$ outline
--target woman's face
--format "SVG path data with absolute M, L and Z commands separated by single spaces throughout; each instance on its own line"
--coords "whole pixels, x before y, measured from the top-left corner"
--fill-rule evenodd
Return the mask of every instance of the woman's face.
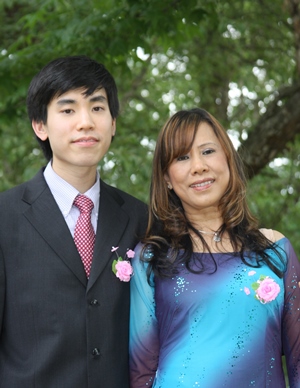
M 170 183 L 174 191 L 180 199 L 186 214 L 193 214 L 198 211 L 211 208 L 218 208 L 220 200 L 227 188 L 229 183 L 230 174 L 227 159 L 223 149 L 219 141 L 210 125 L 206 123 L 201 123 L 198 128 L 192 147 L 188 154 L 182 155 L 172 161 L 165 176 L 166 181 Z

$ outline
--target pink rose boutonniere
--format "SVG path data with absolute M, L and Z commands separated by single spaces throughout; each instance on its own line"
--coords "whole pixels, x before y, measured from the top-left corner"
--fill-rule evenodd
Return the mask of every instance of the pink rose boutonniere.
M 259 279 L 251 285 L 252 288 L 255 292 L 255 298 L 261 302 L 263 304 L 269 303 L 270 302 L 276 299 L 280 291 L 280 287 L 273 279 L 268 276 L 261 275 Z
M 112 247 L 111 252 L 115 252 L 117 256 L 118 259 L 113 261 L 112 266 L 112 270 L 116 277 L 125 282 L 129 282 L 131 277 L 133 274 L 133 269 L 129 261 L 125 259 L 124 259 L 118 255 L 117 251 L 119 247 Z M 132 249 L 128 249 L 126 253 L 127 258 L 129 259 L 134 257 L 135 253 Z

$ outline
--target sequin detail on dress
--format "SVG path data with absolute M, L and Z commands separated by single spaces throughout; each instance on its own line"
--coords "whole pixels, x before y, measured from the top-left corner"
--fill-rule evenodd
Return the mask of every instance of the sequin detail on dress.
M 199 275 L 188 272 L 183 265 L 177 276 L 167 279 L 152 278 L 153 287 L 147 283 L 146 274 L 147 266 L 135 259 L 133 263 L 135 273 L 131 285 L 132 298 L 131 303 L 130 356 L 132 388 L 148 387 L 150 379 L 154 379 L 153 388 L 213 388 L 252 387 L 285 388 L 285 381 L 281 363 L 282 348 L 285 353 L 289 372 L 290 388 L 300 388 L 300 290 L 298 284 L 300 280 L 300 264 L 288 240 L 284 238 L 277 243 L 287 252 L 288 262 L 287 270 L 283 279 L 278 278 L 266 265 L 255 269 L 255 273 L 249 276 L 252 268 L 242 263 L 238 257 L 227 254 L 213 254 L 218 266 L 216 273 L 206 273 Z M 275 298 L 267 303 L 262 303 L 254 297 L 254 291 L 250 285 L 262 276 L 269 277 L 281 288 Z M 250 295 L 245 294 L 245 287 L 249 287 Z

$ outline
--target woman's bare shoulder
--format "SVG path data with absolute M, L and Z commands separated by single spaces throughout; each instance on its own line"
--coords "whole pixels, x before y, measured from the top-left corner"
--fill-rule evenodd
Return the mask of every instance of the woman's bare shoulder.
M 271 229 L 261 228 L 260 231 L 262 233 L 267 237 L 270 241 L 275 242 L 279 240 L 284 237 L 285 237 L 281 232 Z

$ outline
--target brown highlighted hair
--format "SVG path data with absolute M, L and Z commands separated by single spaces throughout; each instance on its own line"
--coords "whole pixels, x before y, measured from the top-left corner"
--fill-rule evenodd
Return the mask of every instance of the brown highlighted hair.
M 246 179 L 242 162 L 227 133 L 220 123 L 208 112 L 199 108 L 188 110 L 182 110 L 173 115 L 165 124 L 159 134 L 154 154 L 150 193 L 149 216 L 148 227 L 144 241 L 149 257 L 149 248 L 152 253 L 148 270 L 159 276 L 170 276 L 177 272 L 175 263 L 179 264 L 183 262 L 189 270 L 193 271 L 190 266 L 193 247 L 190 233 L 191 229 L 199 237 L 203 245 L 203 251 L 210 251 L 203 237 L 194 227 L 187 218 L 180 200 L 173 190 L 168 189 L 166 181 L 164 177 L 174 159 L 188 153 L 191 148 L 200 125 L 205 122 L 212 128 L 222 147 L 226 156 L 230 174 L 229 184 L 219 203 L 219 207 L 223 222 L 219 230 L 220 236 L 226 230 L 229 235 L 236 254 L 241 255 L 242 261 L 249 265 L 244 256 L 244 252 L 254 252 L 256 256 L 256 265 L 263 261 L 267 263 L 277 274 L 282 275 L 282 271 L 275 266 L 264 251 L 268 248 L 272 249 L 273 244 L 259 231 L 257 219 L 252 215 L 247 204 L 246 195 Z M 202 262 L 198 266 L 200 273 L 204 268 Z M 213 255 L 210 256 L 214 262 Z

